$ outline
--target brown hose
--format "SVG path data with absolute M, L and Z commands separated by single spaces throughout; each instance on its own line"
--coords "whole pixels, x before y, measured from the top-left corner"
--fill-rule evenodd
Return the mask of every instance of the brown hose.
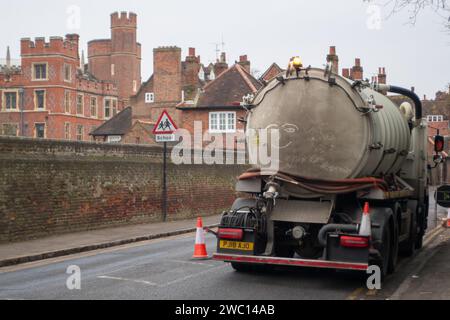
M 375 187 L 376 188 L 386 191 L 388 190 L 388 185 L 384 180 L 372 177 L 349 179 L 328 180 L 322 179 L 302 177 L 281 172 L 275 173 L 272 175 L 266 174 L 262 174 L 259 169 L 250 169 L 239 177 L 239 180 L 246 180 L 263 176 L 271 176 L 275 179 L 294 184 L 308 191 L 323 194 L 340 194 L 353 192 Z

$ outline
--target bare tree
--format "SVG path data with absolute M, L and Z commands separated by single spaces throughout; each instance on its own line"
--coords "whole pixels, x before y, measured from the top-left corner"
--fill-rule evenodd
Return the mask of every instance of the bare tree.
M 388 7 L 390 11 L 389 17 L 397 13 L 407 10 L 409 13 L 408 23 L 413 25 L 417 22 L 420 12 L 426 9 L 431 9 L 442 21 L 445 28 L 445 31 L 450 33 L 450 0 L 387 0 L 389 1 L 384 0 L 383 6 Z M 375 1 L 369 0 L 370 3 Z

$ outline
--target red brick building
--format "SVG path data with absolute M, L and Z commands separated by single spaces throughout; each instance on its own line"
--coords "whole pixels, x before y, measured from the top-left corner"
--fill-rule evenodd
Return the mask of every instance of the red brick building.
M 243 131 L 245 126 L 243 121 L 238 121 L 246 118 L 246 111 L 241 105 L 244 96 L 255 93 L 263 86 L 261 82 L 255 78 L 250 73 L 250 63 L 244 55 L 239 62 L 221 74 L 213 81 L 207 84 L 197 95 L 193 104 L 181 104 L 176 108 L 181 112 L 182 128 L 188 130 L 193 137 L 195 129 L 200 129 L 199 127 L 195 128 L 195 122 L 201 125 L 202 132 L 208 132 L 212 134 L 224 134 L 223 146 L 226 146 L 225 134 L 233 135 L 239 130 Z M 248 66 L 242 66 L 242 62 Z M 240 142 L 235 139 L 235 143 Z
M 89 133 L 107 119 L 115 115 L 118 109 L 118 94 L 117 87 L 111 82 L 98 80 L 89 73 L 80 68 L 79 45 L 79 35 L 71 34 L 64 37 L 51 37 L 49 43 L 43 38 L 37 38 L 33 41 L 27 38 L 21 40 L 21 67 L 11 67 L 9 53 L 6 65 L 0 67 L 0 134 L 7 135 L 41 138 L 75 140 L 84 141 L 90 140 Z
M 119 109 L 121 110 L 129 105 L 130 101 L 130 97 L 136 95 L 141 85 L 141 44 L 137 42 L 137 15 L 134 13 L 121 12 L 121 13 L 116 12 L 111 15 L 111 38 L 93 40 L 88 43 L 88 70 L 95 78 L 112 82 L 118 87 Z

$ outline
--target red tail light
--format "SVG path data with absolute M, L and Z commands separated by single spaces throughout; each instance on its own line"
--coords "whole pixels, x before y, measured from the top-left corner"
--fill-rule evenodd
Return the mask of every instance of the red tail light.
M 363 248 L 365 248 L 369 246 L 369 239 L 368 237 L 348 236 L 341 236 L 340 241 L 340 245 L 344 247 Z
M 219 228 L 218 233 L 219 238 L 222 239 L 241 240 L 243 239 L 244 232 L 243 229 L 239 229 L 223 228 Z

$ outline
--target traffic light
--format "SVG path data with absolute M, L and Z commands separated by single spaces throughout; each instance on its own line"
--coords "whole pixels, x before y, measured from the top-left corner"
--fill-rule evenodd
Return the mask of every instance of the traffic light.
M 434 140 L 435 152 L 438 153 L 443 151 L 444 149 L 444 137 L 440 135 L 436 135 Z

